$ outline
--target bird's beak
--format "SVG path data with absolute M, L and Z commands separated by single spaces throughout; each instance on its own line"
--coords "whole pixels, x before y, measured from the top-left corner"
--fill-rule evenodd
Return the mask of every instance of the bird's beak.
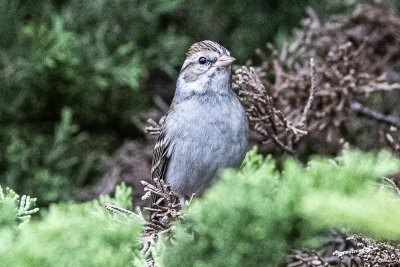
M 226 67 L 232 64 L 236 59 L 233 57 L 226 55 L 222 55 L 217 61 L 214 65 L 214 66 L 219 67 Z

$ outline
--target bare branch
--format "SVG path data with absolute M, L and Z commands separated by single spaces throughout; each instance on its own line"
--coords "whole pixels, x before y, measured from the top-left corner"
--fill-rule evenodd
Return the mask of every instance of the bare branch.
M 384 115 L 364 106 L 358 102 L 354 102 L 351 104 L 351 108 L 355 111 L 361 114 L 376 120 L 379 121 L 389 124 L 396 127 L 400 128 L 400 119 L 399 117 Z
M 315 65 L 314 58 L 311 58 L 310 60 L 311 74 L 311 85 L 310 94 L 307 102 L 305 107 L 301 118 L 298 124 L 299 125 L 303 125 L 306 121 L 308 113 L 311 107 L 311 105 L 314 99 L 315 90 L 316 86 L 315 75 Z

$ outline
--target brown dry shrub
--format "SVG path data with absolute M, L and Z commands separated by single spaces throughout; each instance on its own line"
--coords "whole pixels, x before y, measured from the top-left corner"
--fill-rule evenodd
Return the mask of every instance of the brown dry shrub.
M 326 241 L 323 247 L 322 247 L 317 251 L 306 251 L 294 250 L 287 257 L 286 267 L 302 267 L 311 266 L 318 267 L 327 266 L 348 267 L 371 266 L 369 267 L 392 266 L 400 266 L 400 250 L 394 245 L 387 241 L 378 241 L 358 235 L 354 235 L 348 236 L 343 233 L 333 231 L 331 236 Z
M 262 65 L 253 67 L 245 66 L 236 69 L 233 79 L 233 85 L 241 97 L 249 118 L 251 128 L 263 137 L 261 144 L 265 144 L 271 140 L 286 152 L 294 152 L 297 144 L 307 133 L 306 143 L 312 147 L 316 141 L 319 145 L 311 152 L 321 154 L 331 153 L 336 154 L 341 148 L 345 138 L 358 114 L 363 114 L 361 107 L 367 103 L 372 93 L 382 91 L 391 91 L 396 88 L 400 88 L 399 84 L 388 82 L 388 71 L 392 71 L 392 67 L 400 63 L 400 19 L 391 7 L 381 4 L 359 5 L 350 16 L 333 16 L 324 23 L 321 22 L 312 9 L 307 9 L 309 17 L 302 22 L 302 28 L 296 32 L 296 41 L 289 45 L 285 44 L 280 51 L 271 45 L 267 46 L 269 53 L 267 54 L 258 49 L 257 53 L 262 61 Z M 310 63 L 310 59 L 314 60 L 315 68 Z M 308 146 L 303 144 L 299 146 L 303 149 Z M 307 154 L 311 151 L 299 151 Z
M 378 242 L 372 239 L 356 235 L 346 238 L 353 241 L 357 244 L 357 249 L 353 249 L 344 251 L 335 251 L 333 254 L 339 258 L 341 263 L 351 260 L 359 264 L 349 265 L 352 266 L 400 266 L 400 250 L 391 244 L 387 242 Z

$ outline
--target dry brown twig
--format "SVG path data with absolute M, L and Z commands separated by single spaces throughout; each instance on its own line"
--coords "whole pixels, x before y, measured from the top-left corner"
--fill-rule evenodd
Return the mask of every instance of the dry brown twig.
M 361 266 L 400 266 L 400 250 L 393 246 L 388 243 L 382 242 L 377 242 L 371 239 L 356 235 L 351 236 L 347 240 L 353 240 L 357 245 L 358 249 L 346 251 L 336 251 L 332 253 L 338 257 L 342 260 L 347 257 L 352 257 L 357 256 L 361 262 Z
M 145 231 L 142 237 L 142 242 L 143 246 L 142 251 L 147 260 L 148 266 L 152 267 L 155 263 L 152 255 L 152 251 L 160 234 L 166 234 L 170 239 L 173 228 L 171 224 L 173 221 L 182 220 L 181 205 L 179 201 L 179 197 L 172 191 L 170 185 L 161 180 L 155 179 L 153 184 L 142 180 L 142 184 L 146 187 L 144 189 L 145 193 L 142 198 L 145 200 L 149 199 L 153 195 L 157 196 L 157 202 L 152 203 L 151 207 L 145 207 L 144 210 L 149 212 L 151 216 L 149 221 L 145 220 L 139 208 L 138 210 L 138 214 L 115 205 L 108 203 L 105 206 L 106 209 L 125 218 L 134 218 L 140 221 L 140 222 L 144 227 Z
M 118 206 L 110 203 L 106 203 L 105 206 L 106 209 L 120 216 L 125 220 L 130 218 L 134 219 L 140 223 L 140 224 L 145 225 L 146 223 L 146 221 L 140 209 L 137 209 L 137 213 L 131 211 Z M 119 222 L 125 223 L 122 221 L 117 218 L 114 218 Z
M 308 113 L 314 98 L 315 88 L 315 65 L 312 57 L 310 61 L 311 69 L 311 87 L 309 96 L 301 117 L 295 125 L 285 117 L 279 109 L 275 108 L 274 101 L 270 94 L 260 79 L 260 76 L 255 68 L 243 66 L 235 71 L 233 87 L 238 93 L 246 111 L 250 125 L 253 129 L 264 137 L 264 143 L 271 139 L 281 148 L 287 153 L 294 154 L 293 145 L 300 140 L 301 137 L 308 133 L 304 128 Z
M 154 266 L 154 260 L 151 253 L 157 239 L 160 234 L 166 234 L 171 239 L 172 229 L 173 229 L 171 223 L 174 221 L 182 220 L 181 207 L 178 196 L 171 190 L 171 186 L 162 180 L 155 178 L 152 184 L 142 180 L 142 183 L 145 187 L 145 193 L 142 198 L 145 200 L 151 198 L 154 194 L 157 198 L 156 202 L 152 203 L 150 207 L 143 208 L 151 214 L 150 221 L 146 223 L 145 230 L 145 235 L 143 239 L 143 252 L 147 259 L 150 266 Z
M 286 265 L 288 267 L 299 267 L 306 266 L 319 267 L 330 266 L 328 261 L 320 256 L 316 251 L 304 252 L 298 250 L 294 250 L 292 254 L 287 256 L 288 261 L 294 261 Z
M 326 242 L 319 252 L 313 251 L 306 251 L 294 250 L 293 253 L 287 256 L 287 267 L 297 267 L 316 266 L 320 267 L 325 266 L 359 267 L 364 266 L 376 267 L 385 266 L 400 266 L 400 250 L 394 246 L 387 242 L 379 242 L 369 238 L 365 238 L 359 235 L 348 236 L 343 233 L 338 234 L 336 233 L 328 239 L 330 242 Z
M 170 225 L 170 221 L 181 219 L 181 205 L 179 201 L 179 197 L 171 190 L 171 186 L 163 181 L 156 178 L 153 180 L 153 184 L 143 181 L 141 182 L 145 187 L 145 193 L 142 198 L 144 199 L 148 199 L 153 195 L 157 196 L 157 201 L 152 204 L 150 208 L 144 208 L 151 213 L 151 221 L 149 226 L 149 230 L 153 231 L 164 232 L 171 230 Z

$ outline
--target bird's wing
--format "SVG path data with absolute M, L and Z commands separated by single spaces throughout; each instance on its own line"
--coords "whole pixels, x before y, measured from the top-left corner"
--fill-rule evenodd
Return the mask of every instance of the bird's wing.
M 161 132 L 159 136 L 155 145 L 153 153 L 152 166 L 151 173 L 153 186 L 158 184 L 154 182 L 155 179 L 162 180 L 166 183 L 166 174 L 168 165 L 170 158 L 168 155 L 168 150 L 169 144 L 166 139 L 166 135 L 165 124 L 161 127 Z M 153 193 L 151 197 L 152 204 L 157 203 L 160 198 L 159 196 Z M 164 192 L 164 188 L 159 188 L 160 190 Z
M 161 133 L 160 134 L 155 145 L 153 154 L 152 167 L 151 171 L 152 179 L 153 180 L 156 178 L 160 180 L 164 180 L 165 182 L 165 177 L 168 164 L 169 160 L 169 158 L 167 154 L 169 145 L 165 137 L 166 136 L 165 127 L 162 127 Z

